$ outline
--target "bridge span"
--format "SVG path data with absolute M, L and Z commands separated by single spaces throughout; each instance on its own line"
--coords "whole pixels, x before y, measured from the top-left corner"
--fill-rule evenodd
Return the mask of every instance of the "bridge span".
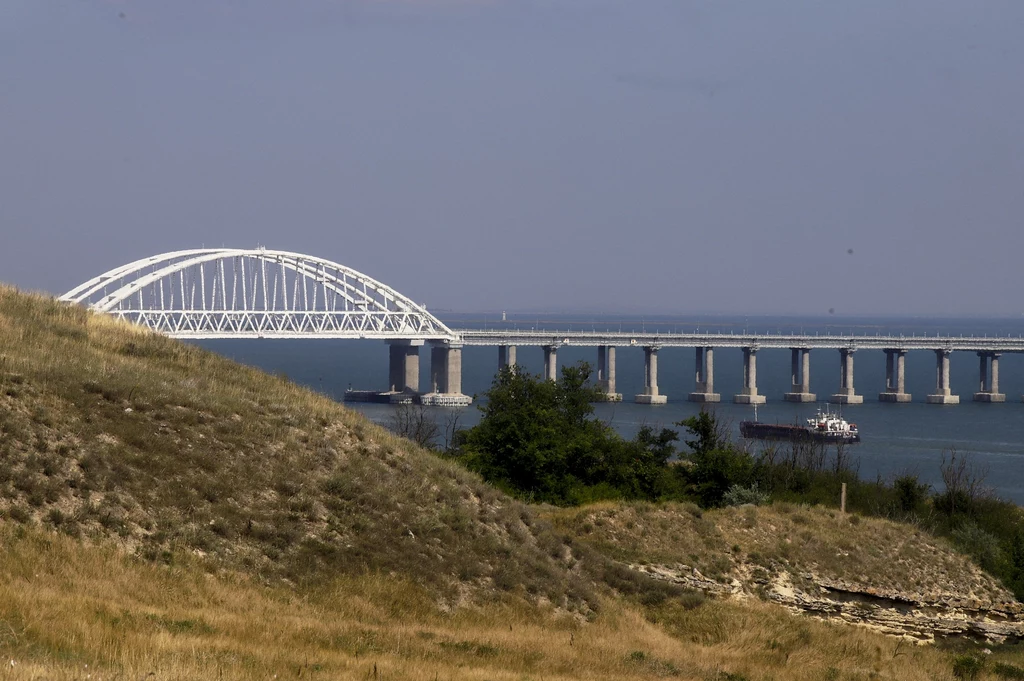
M 863 396 L 856 393 L 854 383 L 854 353 L 859 350 L 882 350 L 886 355 L 886 390 L 878 395 L 879 402 L 910 402 L 912 397 L 905 389 L 905 360 L 907 351 L 933 351 L 936 359 L 936 391 L 926 396 L 926 402 L 936 404 L 958 404 L 960 396 L 952 394 L 949 383 L 950 357 L 953 352 L 977 353 L 979 364 L 979 384 L 973 398 L 980 402 L 1004 402 L 1006 394 L 999 392 L 999 359 L 1002 353 L 1024 353 L 1024 338 L 996 337 L 876 335 L 864 336 L 777 334 L 666 333 L 593 332 L 538 330 L 454 330 L 459 336 L 458 342 L 467 346 L 495 346 L 499 347 L 498 366 L 514 364 L 517 346 L 540 346 L 544 351 L 544 376 L 553 380 L 557 377 L 557 350 L 563 346 L 597 347 L 597 383 L 608 400 L 622 400 L 615 386 L 615 351 L 617 347 L 642 347 L 645 354 L 644 392 L 634 398 L 638 403 L 661 404 L 668 400 L 658 389 L 658 351 L 664 347 L 686 347 L 695 349 L 694 390 L 687 399 L 697 402 L 720 402 L 721 396 L 714 388 L 714 350 L 722 348 L 740 348 L 743 352 L 743 387 L 732 399 L 736 403 L 763 404 L 767 397 L 757 391 L 756 358 L 760 349 L 790 349 L 791 355 L 792 388 L 782 398 L 792 402 L 813 402 L 818 396 L 810 391 L 810 350 L 838 350 L 840 361 L 840 386 L 828 401 L 839 404 L 863 403 Z
M 719 348 L 740 348 L 743 352 L 743 386 L 732 400 L 745 404 L 762 404 L 767 398 L 757 390 L 757 354 L 760 349 L 782 348 L 791 350 L 792 385 L 782 398 L 794 402 L 814 402 L 818 397 L 810 391 L 810 351 L 837 350 L 840 358 L 840 386 L 828 399 L 835 404 L 858 404 L 864 400 L 854 389 L 854 356 L 857 351 L 880 350 L 886 353 L 886 390 L 878 395 L 880 402 L 911 402 L 904 380 L 906 352 L 932 351 L 936 360 L 936 388 L 925 400 L 934 404 L 958 404 L 959 396 L 952 393 L 949 384 L 950 355 L 955 352 L 976 353 L 979 363 L 978 388 L 972 399 L 982 402 L 1004 402 L 1006 396 L 999 391 L 999 359 L 1002 353 L 1024 353 L 1023 338 L 882 335 L 864 336 L 764 334 L 653 333 L 452 329 L 413 300 L 381 282 L 334 261 L 287 251 L 219 248 L 184 250 L 148 257 L 113 269 L 78 286 L 60 298 L 173 337 L 185 339 L 286 338 L 380 339 L 390 345 L 388 390 L 381 393 L 353 393 L 349 397 L 393 401 L 419 400 L 426 404 L 465 405 L 472 400 L 462 393 L 462 349 L 466 346 L 494 346 L 498 350 L 497 367 L 515 366 L 518 346 L 540 347 L 544 354 L 544 377 L 557 378 L 557 351 L 562 346 L 596 347 L 597 384 L 607 400 L 622 400 L 616 389 L 616 347 L 641 347 L 645 355 L 644 391 L 635 397 L 637 403 L 662 404 L 668 400 L 658 389 L 658 351 L 664 347 L 692 347 L 695 353 L 694 390 L 687 398 L 696 402 L 720 402 L 714 383 L 714 353 Z M 419 389 L 420 349 L 429 346 L 430 378 L 426 392 Z

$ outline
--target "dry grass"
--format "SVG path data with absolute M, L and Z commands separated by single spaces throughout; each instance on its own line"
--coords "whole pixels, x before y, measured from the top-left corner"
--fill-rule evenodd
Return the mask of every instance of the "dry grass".
M 881 519 L 841 514 L 834 509 L 795 506 L 786 502 L 767 507 L 744 507 L 702 511 L 688 504 L 605 504 L 553 511 L 546 515 L 560 528 L 620 561 L 632 563 L 688 564 L 712 579 L 725 580 L 737 575 L 741 565 L 746 573 L 759 567 L 771 572 L 786 570 L 796 578 L 808 572 L 834 582 L 844 582 L 867 592 L 899 592 L 922 601 L 971 600 L 990 608 L 1017 601 L 995 580 L 944 541 L 910 526 Z
M 507 498 L 472 475 L 392 435 L 325 397 L 197 348 L 43 298 L 0 288 L 0 515 L 18 522 L 39 524 L 88 540 L 113 539 L 147 560 L 168 563 L 183 553 L 204 558 L 209 569 L 242 569 L 266 581 L 318 584 L 325 575 L 397 572 L 423 584 L 450 606 L 498 591 L 522 594 L 586 614 L 594 599 L 571 551 L 521 504 Z
M 271 679 L 275 678 L 490 679 L 807 679 L 951 679 L 949 656 L 933 648 L 911 647 L 870 632 L 798 618 L 770 605 L 710 602 L 689 610 L 669 601 L 648 612 L 609 600 L 592 623 L 515 599 L 445 613 L 427 591 L 401 578 L 370 575 L 336 579 L 305 595 L 286 588 L 256 584 L 236 572 L 211 575 L 188 561 L 170 567 L 146 563 L 110 545 L 87 547 L 67 536 L 4 522 L 0 531 L 0 653 L 5 657 L 0 676 L 11 679 Z

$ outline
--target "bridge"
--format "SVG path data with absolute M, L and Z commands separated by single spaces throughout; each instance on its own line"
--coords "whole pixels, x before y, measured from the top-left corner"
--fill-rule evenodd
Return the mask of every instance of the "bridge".
M 663 404 L 668 400 L 658 389 L 658 351 L 663 347 L 689 347 L 695 350 L 694 391 L 687 397 L 694 402 L 718 402 L 721 398 L 714 385 L 714 351 L 718 348 L 740 348 L 743 352 L 743 387 L 733 398 L 736 403 L 762 404 L 767 398 L 757 391 L 756 358 L 760 348 L 791 349 L 792 386 L 783 399 L 794 402 L 814 402 L 818 397 L 809 391 L 809 352 L 820 348 L 840 351 L 840 386 L 828 400 L 844 405 L 864 402 L 854 389 L 854 353 L 859 350 L 880 350 L 886 353 L 886 390 L 878 395 L 880 402 L 911 402 L 903 381 L 907 351 L 932 351 L 936 358 L 936 389 L 925 401 L 936 404 L 958 404 L 949 384 L 950 355 L 954 352 L 975 352 L 979 359 L 979 384 L 973 399 L 982 402 L 1004 402 L 1006 396 L 999 391 L 999 359 L 1002 353 L 1024 353 L 1024 338 L 878 335 L 873 336 L 670 333 L 624 333 L 451 329 L 416 302 L 381 282 L 341 264 L 313 256 L 279 250 L 218 248 L 184 250 L 152 256 L 113 269 L 84 283 L 60 297 L 63 301 L 79 304 L 178 339 L 295 338 L 381 339 L 389 344 L 389 390 L 382 393 L 352 393 L 349 398 L 397 401 L 416 399 L 426 404 L 458 406 L 471 402 L 461 389 L 461 353 L 464 346 L 493 346 L 498 348 L 498 367 L 515 366 L 518 346 L 539 346 L 544 352 L 544 377 L 557 378 L 557 350 L 564 346 L 597 347 L 597 384 L 607 400 L 622 400 L 616 391 L 615 348 L 640 346 L 645 352 L 645 391 L 634 398 L 638 403 Z M 419 353 L 423 346 L 430 347 L 430 386 L 426 392 L 419 391 Z

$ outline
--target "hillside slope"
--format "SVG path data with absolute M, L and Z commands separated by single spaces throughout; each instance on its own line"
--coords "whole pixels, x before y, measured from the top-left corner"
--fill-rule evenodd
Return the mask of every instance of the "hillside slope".
M 395 437 L 324 397 L 191 347 L 48 300 L 0 287 L 0 646 L 5 679 L 178 678 L 643 679 L 948 679 L 952 656 L 936 648 L 914 647 L 867 630 L 802 618 L 757 599 L 705 599 L 665 584 L 687 581 L 679 568 L 687 560 L 727 586 L 731 571 L 776 546 L 779 574 L 792 574 L 806 563 L 801 543 L 784 556 L 787 536 L 830 549 L 829 522 L 816 511 L 784 521 L 782 510 L 757 510 L 756 535 L 744 540 L 748 509 L 716 512 L 710 525 L 687 506 L 617 505 L 543 511 L 568 533 L 552 528 L 536 509 L 514 502 L 464 471 Z M 975 593 L 996 602 L 999 588 L 979 582 Z M 997 650 L 991 659 L 1021 663 L 1015 650 Z M 948 571 L 957 566 L 936 546 L 935 563 Z M 841 564 L 872 572 L 879 565 L 850 560 Z M 728 563 L 734 544 L 745 559 Z M 608 584 L 637 598 L 618 599 Z
M 37 522 L 78 538 L 114 537 L 125 548 L 151 560 L 168 562 L 181 550 L 204 558 L 211 567 L 243 569 L 265 580 L 314 581 L 322 574 L 397 573 L 431 587 L 448 604 L 498 591 L 516 591 L 585 613 L 593 602 L 570 549 L 520 505 L 480 482 L 476 477 L 401 440 L 327 398 L 196 348 L 48 299 L 0 287 L 0 515 L 21 523 Z
M 999 583 L 947 543 L 916 528 L 881 519 L 842 514 L 833 509 L 778 504 L 768 507 L 745 506 L 702 511 L 691 504 L 641 504 L 602 504 L 547 513 L 557 527 L 642 574 L 724 596 L 755 596 L 816 615 L 870 626 L 882 631 L 927 640 L 948 636 L 964 636 L 995 641 L 1024 638 L 1021 604 Z

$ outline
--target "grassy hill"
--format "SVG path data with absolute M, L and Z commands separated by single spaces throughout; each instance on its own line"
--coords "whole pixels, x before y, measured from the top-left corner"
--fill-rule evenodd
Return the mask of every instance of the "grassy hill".
M 181 551 L 206 559 L 210 567 L 240 569 L 267 581 L 284 580 L 299 584 L 322 575 L 397 572 L 426 585 L 451 604 L 495 591 L 522 591 L 586 614 L 593 599 L 586 585 L 572 570 L 577 560 L 562 540 L 537 522 L 524 506 L 503 496 L 463 470 L 422 451 L 320 395 L 193 347 L 64 304 L 0 288 L 0 514 L 18 522 L 33 522 L 85 540 L 112 536 L 128 551 L 151 560 L 172 562 Z
M 802 617 L 756 599 L 706 599 L 626 567 L 690 560 L 712 575 L 738 544 L 743 555 L 781 551 L 787 536 L 796 540 L 787 559 L 798 565 L 820 531 L 826 554 L 835 529 L 816 511 L 758 510 L 759 535 L 743 538 L 745 510 L 724 512 L 710 527 L 683 507 L 607 505 L 572 511 L 538 510 L 513 501 L 456 466 L 391 435 L 327 398 L 197 349 L 47 299 L 0 287 L 0 650 L 1 674 L 10 679 L 183 679 L 187 678 L 566 679 L 952 679 L 953 654 L 934 647 L 915 647 L 874 632 Z M 873 573 L 881 562 L 837 562 L 837 578 L 850 577 L 843 564 Z M 943 545 L 923 558 L 953 569 Z M 869 530 L 899 532 L 898 526 L 879 521 Z M 999 648 L 993 658 L 1014 662 L 1016 653 Z

